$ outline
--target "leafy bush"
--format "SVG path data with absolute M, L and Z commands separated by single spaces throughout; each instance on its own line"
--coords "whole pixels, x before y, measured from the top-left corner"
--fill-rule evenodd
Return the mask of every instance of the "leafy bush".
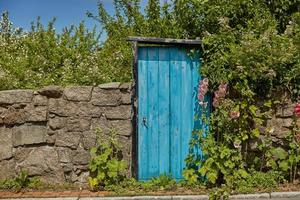
M 89 182 L 91 189 L 103 188 L 109 186 L 118 184 L 124 180 L 127 166 L 126 161 L 122 160 L 120 147 L 116 138 L 116 133 L 112 130 L 110 133 L 109 138 L 107 138 L 102 134 L 100 130 L 97 130 L 98 140 L 98 146 L 91 149 L 91 159 L 89 164 L 89 168 L 90 172 Z
M 21 171 L 16 177 L 7 179 L 2 181 L 0 181 L 0 189 L 14 189 L 19 190 L 23 188 L 33 188 L 40 184 L 40 180 L 36 177 L 29 177 L 27 172 L 25 171 Z
M 31 30 L 27 32 L 14 28 L 8 17 L 8 13 L 3 13 L 0 23 L 0 90 L 6 89 L 25 88 L 38 88 L 47 85 L 55 84 L 58 85 L 94 85 L 105 82 L 118 81 L 124 82 L 130 80 L 130 74 L 126 74 L 123 69 L 116 66 L 110 63 L 104 63 L 104 57 L 112 57 L 112 54 L 103 54 L 101 45 L 96 29 L 89 31 L 82 22 L 79 26 L 73 26 L 64 29 L 61 33 L 57 33 L 54 27 L 55 20 L 49 22 L 48 26 L 44 27 L 39 20 L 32 24 Z

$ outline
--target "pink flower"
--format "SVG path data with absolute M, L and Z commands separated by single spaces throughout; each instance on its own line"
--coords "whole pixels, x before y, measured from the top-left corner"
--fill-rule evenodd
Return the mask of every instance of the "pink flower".
M 205 78 L 199 82 L 198 89 L 198 100 L 200 105 L 207 105 L 203 102 L 204 100 L 204 98 L 207 92 L 208 92 L 209 82 L 208 78 Z
M 232 119 L 236 119 L 240 117 L 240 112 L 238 111 L 231 111 L 229 114 L 230 118 Z
M 294 108 L 294 114 L 298 117 L 300 117 L 300 103 L 297 103 Z
M 214 93 L 213 106 L 215 107 L 219 106 L 220 101 L 224 99 L 226 95 L 227 89 L 227 84 L 222 84 L 224 83 L 220 84 L 218 90 Z

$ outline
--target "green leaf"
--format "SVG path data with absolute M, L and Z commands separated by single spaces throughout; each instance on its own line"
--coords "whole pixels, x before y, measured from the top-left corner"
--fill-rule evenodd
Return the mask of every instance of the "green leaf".
M 251 133 L 252 133 L 252 136 L 257 137 L 259 137 L 260 133 L 260 131 L 256 128 L 254 129 L 253 129 Z
M 279 167 L 284 171 L 287 171 L 289 168 L 289 163 L 286 161 L 282 161 L 279 163 Z
M 288 154 L 283 148 L 279 147 L 272 149 L 271 152 L 275 159 L 279 159 L 281 160 L 285 159 L 288 155 Z

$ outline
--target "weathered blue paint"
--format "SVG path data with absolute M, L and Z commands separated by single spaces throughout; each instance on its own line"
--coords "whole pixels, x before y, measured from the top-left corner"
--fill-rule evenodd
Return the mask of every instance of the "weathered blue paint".
M 199 105 L 197 102 L 197 86 L 200 79 L 199 72 L 200 62 L 199 55 L 193 58 L 187 55 L 186 49 L 175 47 L 147 47 L 138 47 L 138 180 L 148 180 L 153 177 L 163 174 L 169 174 L 178 179 L 182 179 L 182 171 L 185 166 L 185 159 L 189 151 L 189 143 L 191 136 L 193 130 L 201 125 L 198 118 L 195 122 L 195 116 L 200 115 Z

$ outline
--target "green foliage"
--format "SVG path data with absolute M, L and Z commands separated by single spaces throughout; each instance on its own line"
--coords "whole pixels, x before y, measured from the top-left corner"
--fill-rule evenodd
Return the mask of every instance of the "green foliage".
M 237 187 L 235 192 L 240 193 L 251 193 L 261 191 L 271 191 L 278 187 L 279 183 L 283 182 L 284 178 L 280 172 L 278 172 L 270 171 L 265 173 L 263 172 L 259 172 L 252 170 L 251 172 L 250 170 L 250 175 L 245 179 L 240 179 L 236 180 L 237 184 L 236 182 Z
M 110 133 L 109 138 L 107 138 L 102 134 L 100 130 L 97 130 L 98 140 L 98 146 L 91 149 L 90 154 L 91 152 L 91 159 L 89 165 L 90 175 L 89 180 L 89 184 L 92 189 L 103 188 L 111 185 L 115 185 L 120 183 L 125 178 L 125 174 L 127 166 L 126 162 L 122 159 L 120 147 L 116 138 L 116 132 L 112 129 Z
M 295 101 L 299 100 L 300 68 L 300 45 L 299 40 L 300 22 L 299 18 L 300 12 L 299 1 L 260 1 L 256 0 L 246 1 L 235 0 L 231 1 L 193 1 L 190 5 L 196 8 L 196 13 L 203 17 L 199 18 L 201 26 L 201 37 L 203 42 L 202 65 L 201 74 L 209 79 L 210 91 L 215 92 L 220 84 L 228 83 L 226 97 L 220 101 L 218 106 L 214 106 L 214 112 L 208 117 L 204 108 L 202 108 L 202 116 L 196 117 L 204 121 L 203 126 L 200 130 L 195 130 L 190 144 L 191 153 L 187 158 L 187 170 L 183 173 L 187 180 L 191 182 L 202 180 L 211 185 L 225 184 L 232 188 L 237 188 L 236 180 L 246 180 L 249 176 L 251 168 L 262 173 L 270 170 L 274 172 L 284 172 L 283 177 L 295 176 L 298 163 L 298 154 L 296 150 L 299 144 L 295 139 L 296 132 L 292 131 L 291 136 L 286 135 L 286 144 L 290 144 L 286 150 L 271 147 L 275 145 L 269 139 L 275 127 L 270 126 L 265 128 L 267 120 L 282 97 L 284 93 Z M 195 147 L 202 148 L 203 156 L 199 157 L 192 151 Z M 253 141 L 261 141 L 257 148 L 249 150 Z M 232 112 L 239 113 L 238 117 L 231 117 Z
M 153 177 L 151 180 L 147 181 L 140 181 L 140 182 L 133 178 L 125 179 L 123 181 L 116 185 L 110 185 L 105 188 L 107 190 L 113 191 L 117 193 L 119 193 L 134 192 L 139 194 L 148 193 L 146 192 L 165 191 L 175 191 L 180 185 L 181 184 L 177 183 L 175 179 L 168 175 L 161 175 L 157 177 Z
M 73 26 L 64 29 L 61 33 L 57 33 L 54 27 L 55 19 L 50 22 L 47 27 L 43 26 L 38 19 L 36 23 L 32 23 L 31 31 L 25 32 L 20 29 L 14 29 L 8 18 L 8 13 L 3 13 L 0 22 L 0 89 L 31 88 L 38 88 L 43 86 L 52 84 L 59 85 L 94 85 L 105 82 L 118 81 L 130 81 L 130 74 L 124 73 L 123 68 L 119 68 L 112 64 L 104 61 L 104 57 L 111 58 L 112 54 L 103 53 L 101 44 L 99 41 L 99 36 L 96 29 L 89 31 L 85 26 L 83 22 L 78 26 Z
M 38 178 L 34 177 L 29 177 L 27 172 L 25 171 L 21 171 L 16 177 L 7 179 L 2 181 L 0 181 L 0 189 L 12 189 L 19 190 L 25 188 L 31 188 L 36 186 L 40 181 Z

